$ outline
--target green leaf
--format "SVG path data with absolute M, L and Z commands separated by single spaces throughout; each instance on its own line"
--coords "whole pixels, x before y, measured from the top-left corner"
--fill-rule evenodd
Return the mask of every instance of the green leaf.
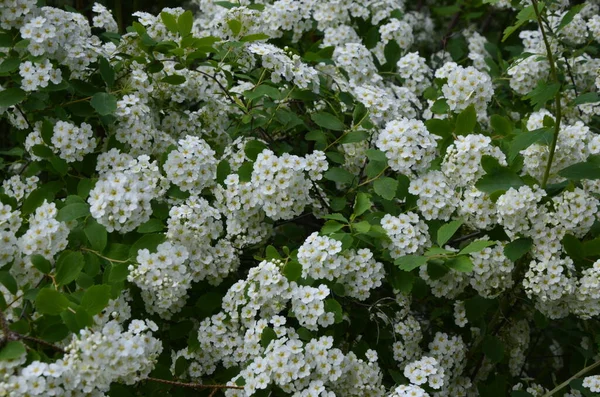
M 366 155 L 369 160 L 387 163 L 387 159 L 386 155 L 383 151 L 375 149 L 369 149 L 366 151 Z
M 258 155 L 266 149 L 268 148 L 266 144 L 263 142 L 256 140 L 249 140 L 245 146 L 244 151 L 244 152 L 248 158 L 252 161 L 256 161 Z
M 164 228 L 164 224 L 159 219 L 153 218 L 140 225 L 136 230 L 139 233 L 144 234 L 148 233 L 159 232 L 163 230 Z
M 108 60 L 103 57 L 99 57 L 99 70 L 103 80 L 109 88 L 113 86 L 115 82 L 115 72 Z
M 193 24 L 193 16 L 192 12 L 188 10 L 189 11 L 186 11 L 178 17 L 177 24 L 178 30 L 181 36 L 184 37 L 190 34 L 192 30 Z
M 37 311 L 41 314 L 58 315 L 62 312 L 68 307 L 70 302 L 67 297 L 63 294 L 55 290 L 48 288 L 42 288 L 38 293 L 35 299 L 35 304 Z
M 373 186 L 375 193 L 387 200 L 391 200 L 395 197 L 399 182 L 395 179 L 387 177 L 382 177 L 374 180 Z
M 240 21 L 236 20 L 229 20 L 228 19 L 227 24 L 234 36 L 240 35 L 239 34 L 242 28 L 242 25 Z
M 345 144 L 347 143 L 351 143 L 364 141 L 368 139 L 369 135 L 365 131 L 359 130 L 361 131 L 352 131 L 343 136 L 339 141 L 339 143 Z
M 86 203 L 74 203 L 65 206 L 59 210 L 56 219 L 62 222 L 66 222 L 80 218 L 86 216 L 90 214 L 89 209 L 89 205 Z
M 21 357 L 26 354 L 26 349 L 22 342 L 18 341 L 9 341 L 0 351 L 0 361 L 6 361 L 19 359 Z
M 549 85 L 547 81 L 540 81 L 536 87 L 523 98 L 525 99 L 529 99 L 535 111 L 539 110 L 550 100 L 554 98 L 560 89 L 560 83 L 553 83 Z
M 244 91 L 244 95 L 247 99 L 252 100 L 260 98 L 266 96 L 273 99 L 280 99 L 282 95 L 281 91 L 275 87 L 266 84 L 262 84 L 258 86 L 251 90 Z
M 595 180 L 600 179 L 600 165 L 590 162 L 580 162 L 567 167 L 558 172 L 559 175 L 567 179 L 572 180 L 582 180 L 580 179 Z
M 340 221 L 346 223 L 348 223 L 348 219 L 341 214 L 337 213 L 333 213 L 335 214 L 331 214 L 325 215 L 321 218 L 335 220 Z
M 335 319 L 335 323 L 339 323 L 342 322 L 343 318 L 343 313 L 342 308 L 339 302 L 333 298 L 329 298 L 324 301 L 325 311 L 327 312 L 334 313 Z
M 362 234 L 368 233 L 371 228 L 371 226 L 369 222 L 367 221 L 362 221 L 352 225 L 354 230 L 359 233 L 364 233 Z
M 505 191 L 511 188 L 517 188 L 526 184 L 522 180 L 515 172 L 503 168 L 498 172 L 491 174 L 484 175 L 475 185 L 478 190 L 486 193 L 491 194 L 497 191 Z
M 463 255 L 475 252 L 479 252 L 485 248 L 496 244 L 496 242 L 495 241 L 483 240 L 480 240 L 472 242 L 471 243 L 462 249 L 459 253 L 459 255 Z
M 516 261 L 526 254 L 531 248 L 533 244 L 532 240 L 529 238 L 520 238 L 511 242 L 504 247 L 504 253 L 506 257 L 510 260 L 514 262 Z
M 456 221 L 452 221 L 447 224 L 443 225 L 438 229 L 437 234 L 437 242 L 440 247 L 447 243 L 460 227 L 464 223 L 457 219 Z
M 270 39 L 269 38 L 271 37 L 269 35 L 262 33 L 256 33 L 258 34 L 254 34 L 246 35 L 240 38 L 241 43 L 242 42 L 251 42 Z
M 341 131 L 345 130 L 345 126 L 343 122 L 338 119 L 337 117 L 332 114 L 325 112 L 319 112 L 311 114 L 311 119 L 319 126 L 331 130 L 337 131 Z
M 84 266 L 84 259 L 81 252 L 71 251 L 72 252 L 65 251 L 60 256 L 56 264 L 56 272 L 55 279 L 58 285 L 64 285 L 76 280 Z
M 84 229 L 84 232 L 90 244 L 93 249 L 99 252 L 103 251 L 107 244 L 107 232 L 106 227 L 100 224 L 94 219 L 89 219 L 88 223 Z
M 163 242 L 164 242 L 166 238 L 164 234 L 146 234 L 135 242 L 131 247 L 129 253 L 129 257 L 133 258 L 137 257 L 138 251 L 142 249 L 147 249 L 151 252 L 156 251 L 157 246 Z
M 128 270 L 129 265 L 126 263 L 116 263 L 112 265 L 108 279 L 109 282 L 112 283 L 124 281 L 127 277 L 129 273 L 129 268 Z
M 49 161 L 53 168 L 59 175 L 64 176 L 68 173 L 68 165 L 66 161 L 56 156 L 51 156 L 53 157 L 50 157 Z
M 448 104 L 445 99 L 440 99 L 436 101 L 435 101 L 431 107 L 431 112 L 437 115 L 441 115 L 446 114 L 450 111 L 450 108 Z
M 509 152 L 509 160 L 511 163 L 518 156 L 521 151 L 526 149 L 533 144 L 538 142 L 547 143 L 551 141 L 553 136 L 553 130 L 548 128 L 543 128 L 536 130 L 527 132 L 523 132 L 515 136 L 515 137 L 511 142 Z
M 471 261 L 470 257 L 463 255 L 459 255 L 459 256 L 452 258 L 445 262 L 448 267 L 459 272 L 471 272 L 474 266 L 472 261 Z
M 45 201 L 51 202 L 54 197 L 54 193 L 42 187 L 37 189 L 30 193 L 23 203 L 21 211 L 25 215 L 33 213 L 37 207 L 39 207 Z
M 290 260 L 285 266 L 283 270 L 283 274 L 290 282 L 299 280 L 300 279 L 302 271 L 302 267 L 300 263 L 294 260 Z
M 483 341 L 482 345 L 482 349 L 484 353 L 492 362 L 497 363 L 501 362 L 504 356 L 504 346 L 501 340 L 495 336 L 491 335 L 486 335 Z
M 345 225 L 338 222 L 334 220 L 329 220 L 322 226 L 321 231 L 321 233 L 326 235 L 334 233 L 342 229 Z
M 231 167 L 227 160 L 221 160 L 217 166 L 217 174 L 216 179 L 217 183 L 222 184 L 223 184 L 228 175 L 231 173 Z
M 35 254 L 30 257 L 31 262 L 34 266 L 34 267 L 40 271 L 45 274 L 49 274 L 50 273 L 52 268 L 52 264 L 43 256 L 38 254 Z
M 359 192 L 356 196 L 353 208 L 353 219 L 363 214 L 372 207 L 372 203 L 368 194 L 361 192 Z
M 493 306 L 494 300 L 484 298 L 476 294 L 475 296 L 464 301 L 465 305 L 466 317 L 470 323 L 476 323 L 480 319 L 484 317 L 486 312 Z
M 421 266 L 427 263 L 428 258 L 423 256 L 413 255 L 408 255 L 399 258 L 394 261 L 394 264 L 398 266 L 402 270 L 408 272 Z
M 563 245 L 565 252 L 574 260 L 579 260 L 583 259 L 585 250 L 583 245 L 574 235 L 566 234 L 561 241 Z
M 107 285 L 93 285 L 85 291 L 81 300 L 81 307 L 89 314 L 93 316 L 99 313 L 107 306 L 111 296 L 111 286 Z
M 173 85 L 180 85 L 186 82 L 186 78 L 184 76 L 175 74 L 174 75 L 170 75 L 165 77 L 161 79 L 162 82 Z
M 470 105 L 457 116 L 456 123 L 455 131 L 457 135 L 465 135 L 469 134 L 474 131 L 477 121 L 477 113 L 475 109 L 474 105 Z
M 600 100 L 600 96 L 598 93 L 594 92 L 588 92 L 590 93 L 585 93 L 578 96 L 573 102 L 574 105 L 579 105 L 588 103 L 592 103 L 599 102 Z
M 179 30 L 177 20 L 175 16 L 164 11 L 163 10 L 160 14 L 161 19 L 163 23 L 169 32 L 174 33 L 178 33 Z
M 510 135 L 513 131 L 513 123 L 508 119 L 497 114 L 491 116 L 490 121 L 492 128 L 496 134 L 498 134 L 502 136 L 506 136 Z
M 265 327 L 262 332 L 260 342 L 262 347 L 265 348 L 270 344 L 270 342 L 277 339 L 277 335 L 275 331 L 270 327 Z
M 341 184 L 352 184 L 352 183 L 356 177 L 348 171 L 342 168 L 338 167 L 332 167 L 322 175 L 325 179 L 340 183 Z
M 572 22 L 574 18 L 582 9 L 585 5 L 586 4 L 579 4 L 571 7 L 569 10 L 563 17 L 557 28 L 556 27 L 555 32 L 559 32 L 560 31 L 565 27 Z
M 15 57 L 9 57 L 11 58 L 6 58 L 0 65 L 0 74 L 4 74 L 9 73 L 15 71 L 19 68 L 21 62 L 19 58 Z
M 9 292 L 14 295 L 16 295 L 18 291 L 18 286 L 16 281 L 14 277 L 7 271 L 0 271 L 0 284 L 4 285 Z
M 104 92 L 98 92 L 92 96 L 90 103 L 93 108 L 102 116 L 112 114 L 116 111 L 117 107 L 117 100 L 115 96 Z
M 32 153 L 37 156 L 45 159 L 53 156 L 54 154 L 52 150 L 52 149 L 45 145 L 41 144 L 36 144 L 38 145 L 34 145 L 31 149 Z
M 510 26 L 505 29 L 502 39 L 502 43 L 503 42 L 524 24 L 530 20 L 536 19 L 536 14 L 533 5 L 529 5 L 521 10 L 517 15 L 516 21 L 515 25 Z M 544 7 L 544 4 L 541 4 L 539 10 L 540 14 Z
M 0 91 L 0 107 L 7 107 L 15 105 L 19 103 L 25 99 L 26 95 L 25 91 L 20 88 L 13 87 Z

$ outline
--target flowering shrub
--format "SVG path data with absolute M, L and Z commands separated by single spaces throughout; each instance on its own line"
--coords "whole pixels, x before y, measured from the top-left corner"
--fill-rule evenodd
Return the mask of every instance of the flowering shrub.
M 600 396 L 600 245 L 600 1 L 530 0 L 422 1 L 192 0 L 188 8 L 166 8 L 157 15 L 136 11 L 136 22 L 123 31 L 105 6 L 94 4 L 91 20 L 76 12 L 45 6 L 34 0 L 0 0 L 0 396 L 95 396 L 166 395 L 403 397 L 408 396 Z

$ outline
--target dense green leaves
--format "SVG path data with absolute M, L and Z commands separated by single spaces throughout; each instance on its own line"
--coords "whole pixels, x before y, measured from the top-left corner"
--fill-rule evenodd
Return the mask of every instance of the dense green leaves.
M 116 111 L 117 107 L 117 98 L 113 95 L 103 92 L 98 92 L 92 96 L 90 103 L 99 115 L 103 116 L 107 115 L 112 114 Z
M 332 114 L 325 112 L 319 112 L 311 114 L 311 118 L 317 125 L 326 129 L 337 131 L 341 131 L 345 129 L 345 125 L 338 118 Z
M 58 291 L 54 290 L 50 288 L 45 288 L 40 290 L 35 299 L 35 304 L 37 311 L 41 314 L 58 315 L 66 309 L 69 305 L 69 301 L 67 297 Z

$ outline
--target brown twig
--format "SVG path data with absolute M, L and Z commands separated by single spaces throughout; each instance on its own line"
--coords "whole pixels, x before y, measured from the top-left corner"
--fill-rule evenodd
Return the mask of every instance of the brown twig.
M 176 386 L 187 387 L 191 388 L 202 389 L 245 389 L 241 386 L 224 385 L 218 384 L 210 385 L 194 383 L 189 383 L 162 379 L 149 377 L 145 380 Z

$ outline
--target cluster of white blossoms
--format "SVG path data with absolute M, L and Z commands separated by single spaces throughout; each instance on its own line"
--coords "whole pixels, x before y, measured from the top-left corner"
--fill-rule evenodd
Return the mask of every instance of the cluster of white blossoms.
M 264 210 L 265 214 L 274 220 L 283 219 L 289 219 L 300 214 L 306 206 L 312 204 L 319 207 L 320 203 L 310 196 L 310 191 L 314 189 L 314 182 L 322 179 L 322 173 L 328 169 L 328 165 L 324 152 L 316 151 L 303 157 L 285 153 L 279 157 L 270 150 L 266 149 L 257 155 L 252 172 L 251 182 L 258 205 Z M 308 179 L 305 174 L 308 174 Z
M 494 91 L 491 79 L 487 73 L 483 73 L 472 67 L 463 67 L 451 62 L 446 64 L 442 68 L 437 70 L 435 76 L 438 78 L 447 78 L 447 83 L 442 86 L 442 91 L 448 105 L 452 111 L 459 112 L 465 109 L 471 105 L 475 107 L 479 119 L 484 118 L 487 113 L 486 108 L 492 97 Z
M 384 274 L 383 265 L 375 260 L 371 251 L 365 248 L 357 251 L 350 249 L 342 251 L 341 242 L 325 236 L 318 236 L 318 233 L 312 233 L 298 249 L 298 261 L 302 266 L 302 278 L 310 277 L 314 279 L 324 279 L 337 282 L 344 285 L 346 295 L 363 301 L 368 298 L 371 290 L 381 285 Z
M 262 57 L 262 63 L 263 67 L 272 71 L 270 79 L 276 84 L 283 79 L 294 84 L 302 89 L 311 89 L 316 92 L 319 92 L 319 84 L 318 72 L 312 67 L 302 62 L 300 57 L 297 55 L 288 56 L 285 51 L 273 45 L 265 43 L 255 43 L 248 46 L 248 51 Z
M 457 211 L 460 216 L 464 217 L 465 223 L 470 226 L 479 229 L 485 230 L 495 225 L 497 220 L 495 204 L 486 193 L 482 192 L 474 187 L 463 189 L 463 191 Z
M 14 396 L 59 396 L 84 394 L 95 395 L 103 395 L 109 390 L 112 383 L 116 382 L 131 385 L 146 378 L 154 366 L 162 349 L 161 342 L 153 336 L 151 331 L 159 330 L 153 321 L 133 320 L 125 332 L 122 325 L 115 321 L 110 321 L 98 331 L 81 330 L 78 336 L 74 336 L 71 342 L 65 349 L 65 355 L 55 362 L 49 363 L 36 360 L 21 368 L 11 368 L 10 361 L 1 361 L 0 372 L 10 370 L 9 374 L 0 380 L 0 394 Z M 24 363 L 26 355 L 14 360 L 18 365 Z M 7 369 L 5 363 L 9 363 Z
M 30 255 L 39 254 L 52 261 L 57 253 L 61 252 L 67 247 L 69 230 L 65 222 L 60 222 L 55 219 L 58 212 L 55 203 L 45 200 L 29 218 L 29 226 L 26 232 L 19 239 L 18 243 L 20 251 L 26 255 Z
M 498 218 L 498 223 L 502 225 L 506 233 L 510 236 L 514 236 L 518 233 L 529 235 L 532 225 L 536 225 L 539 218 L 544 218 L 547 213 L 544 207 L 540 206 L 539 202 L 545 197 L 546 193 L 537 184 L 533 188 L 526 186 L 522 186 L 518 189 L 512 188 L 509 189 L 496 200 L 496 207 Z
M 459 201 L 459 194 L 456 190 L 452 182 L 440 171 L 430 171 L 421 175 L 417 178 L 411 180 L 409 187 L 409 193 L 418 196 L 417 205 L 419 210 L 426 220 L 437 219 L 448 220 L 454 212 L 458 205 Z
M 348 75 L 350 85 L 372 84 L 382 79 L 377 72 L 373 59 L 369 50 L 363 45 L 359 43 L 346 43 L 336 47 L 333 54 L 333 58 L 337 66 L 343 69 Z
M 405 80 L 403 86 L 409 89 L 414 93 L 418 95 L 422 94 L 430 85 L 431 83 L 432 72 L 430 67 L 426 64 L 426 59 L 420 56 L 418 52 L 410 52 L 399 59 L 396 65 L 398 74 Z
M 408 22 L 394 18 L 391 18 L 388 23 L 379 26 L 380 40 L 372 51 L 382 65 L 386 63 L 385 53 L 384 48 L 391 42 L 395 42 L 401 50 L 408 50 L 414 41 L 411 26 Z
M 214 181 L 216 175 L 217 163 L 215 156 L 215 151 L 201 138 L 189 135 L 179 141 L 177 149 L 170 152 L 164 166 L 164 171 L 171 182 L 176 185 L 183 191 L 189 191 L 200 193 L 203 188 L 211 185 Z
M 53 134 L 51 140 L 53 146 L 53 150 L 61 158 L 68 162 L 81 161 L 85 155 L 93 152 L 97 144 L 91 125 L 84 122 L 78 127 L 74 124 L 62 121 L 57 121 L 53 128 Z
M 483 297 L 488 298 L 494 298 L 509 288 L 514 284 L 512 277 L 512 272 L 515 264 L 504 255 L 504 249 L 505 245 L 501 243 L 497 243 L 494 247 L 487 247 L 477 252 L 470 253 L 470 256 L 474 266 L 470 281 L 471 286 Z
M 596 135 L 592 134 L 589 128 L 579 120 L 571 125 L 562 124 L 559 133 L 550 173 L 549 181 L 555 183 L 565 180 L 557 174 L 559 171 L 573 164 L 586 161 L 587 157 L 592 154 L 596 154 L 600 153 L 599 139 Z M 519 152 L 523 155 L 524 161 L 523 171 L 541 181 L 547 163 L 550 149 L 548 143 L 534 143 L 526 149 Z M 543 121 L 544 117 L 555 118 L 550 112 L 544 110 L 532 114 L 527 123 L 527 128 L 532 131 L 543 127 Z
M 230 273 L 238 268 L 239 262 L 238 252 L 227 238 L 220 238 L 223 231 L 220 212 L 209 204 L 207 200 L 201 197 L 191 196 L 184 203 L 171 207 L 167 224 L 168 229 L 166 235 L 169 240 L 186 248 L 189 255 L 188 271 L 194 282 L 206 279 L 212 284 L 218 284 Z
M 414 212 L 407 212 L 396 217 L 386 213 L 381 220 L 381 225 L 392 242 L 386 245 L 392 258 L 396 259 L 403 256 L 411 254 L 422 254 L 424 250 L 431 244 L 427 224 L 422 220 Z
M 92 11 L 97 14 L 93 17 L 92 21 L 92 25 L 97 28 L 102 28 L 109 32 L 118 32 L 118 26 L 111 13 L 106 7 L 98 3 L 93 4 Z
M 491 138 L 480 134 L 470 134 L 465 136 L 458 136 L 453 143 L 447 149 L 446 154 L 442 163 L 442 170 L 448 179 L 452 181 L 456 186 L 465 187 L 474 184 L 485 172 L 481 164 L 481 160 L 484 155 L 490 156 L 496 159 L 503 166 L 507 166 L 505 155 L 498 147 L 491 144 Z
M 156 313 L 163 318 L 168 319 L 185 305 L 188 290 L 191 284 L 191 276 L 187 265 L 188 253 L 185 247 L 167 242 L 158 245 L 156 253 L 152 253 L 147 249 L 142 249 L 137 252 L 136 264 L 128 267 L 129 272 L 127 279 L 138 286 L 141 290 L 141 295 L 144 301 L 146 309 L 149 313 Z
M 418 172 L 427 169 L 435 157 L 437 150 L 437 141 L 441 137 L 429 133 L 425 125 L 422 121 L 403 118 L 388 122 L 383 130 L 381 130 L 375 143 L 378 148 L 385 152 L 390 168 L 398 172 L 409 175 L 413 172 Z
M 18 202 L 29 195 L 32 191 L 36 189 L 38 185 L 39 179 L 37 176 L 32 176 L 24 178 L 18 175 L 13 175 L 13 176 L 3 181 L 2 184 L 3 193 L 17 200 Z
M 116 138 L 121 142 L 130 145 L 132 149 L 131 155 L 153 152 L 152 143 L 155 137 L 158 133 L 156 127 L 155 115 L 152 112 L 145 99 L 138 95 L 132 94 L 123 96 L 117 103 L 117 109 L 115 114 L 118 118 L 118 122 L 115 128 Z
M 444 369 L 440 366 L 435 358 L 424 356 L 422 358 L 405 366 L 404 371 L 404 376 L 412 383 L 416 385 L 421 385 L 427 383 L 432 389 L 439 389 L 443 385 Z
M 0 268 L 10 263 L 18 254 L 18 240 L 16 234 L 21 226 L 22 222 L 19 210 L 13 211 L 10 205 L 6 204 L 0 204 Z
M 595 375 L 591 376 L 588 376 L 583 379 L 583 386 L 587 388 L 592 392 L 600 392 L 600 375 Z
M 56 84 L 62 83 L 62 73 L 60 69 L 54 68 L 51 62 L 47 59 L 46 59 L 40 63 L 32 63 L 31 61 L 27 61 L 20 64 L 19 73 L 22 78 L 21 88 L 26 91 L 34 91 L 48 86 L 49 82 Z
M 143 155 L 129 161 L 124 167 L 114 164 L 109 171 L 103 172 L 90 193 L 88 200 L 91 215 L 110 232 L 115 231 L 122 233 L 129 232 L 148 220 L 152 212 L 151 201 L 165 192 L 164 180 L 155 161 L 150 162 L 149 156 Z M 99 155 L 98 165 L 99 171 L 104 167 L 109 158 L 115 155 L 114 151 Z

